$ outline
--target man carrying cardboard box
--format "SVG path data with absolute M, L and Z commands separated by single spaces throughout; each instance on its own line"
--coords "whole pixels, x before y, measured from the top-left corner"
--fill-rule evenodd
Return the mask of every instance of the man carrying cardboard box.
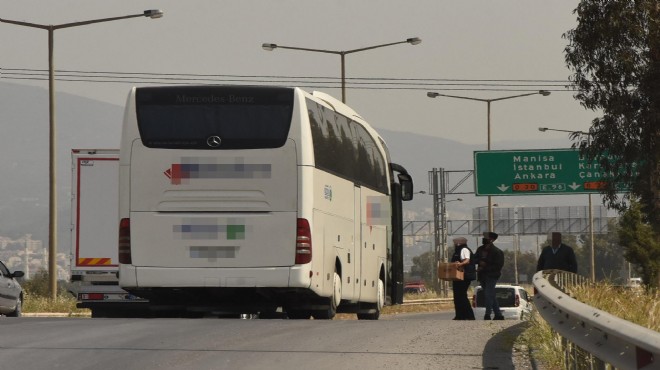
M 458 237 L 453 240 L 455 248 L 451 260 L 456 266 L 456 270 L 462 270 L 464 274 L 463 280 L 456 280 L 452 281 L 453 299 L 455 310 L 455 315 L 454 320 L 475 320 L 475 316 L 470 304 L 467 294 L 471 281 L 476 279 L 476 272 L 474 269 L 474 261 L 471 261 L 472 256 L 472 252 L 467 245 L 467 239 L 463 237 Z

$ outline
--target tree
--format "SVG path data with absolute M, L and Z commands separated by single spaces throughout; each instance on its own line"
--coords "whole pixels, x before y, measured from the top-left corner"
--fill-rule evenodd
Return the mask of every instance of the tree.
M 574 12 L 577 16 L 578 26 L 563 35 L 570 43 L 565 49 L 565 62 L 574 73 L 570 78 L 577 90 L 575 97 L 587 109 L 602 110 L 603 116 L 593 120 L 590 130 L 591 142 L 575 144 L 587 157 L 598 161 L 603 170 L 609 177 L 602 192 L 608 205 L 622 212 L 629 208 L 631 200 L 640 199 L 642 216 L 654 229 L 656 242 L 660 237 L 660 3 L 656 0 L 581 0 Z M 630 185 L 630 192 L 621 196 L 617 183 Z
M 628 211 L 623 214 L 620 221 L 620 226 L 618 232 L 621 245 L 625 248 L 625 258 L 630 262 L 636 265 L 644 283 L 656 287 L 660 286 L 660 245 L 650 225 L 644 221 L 640 205 L 634 201 Z
M 433 257 L 433 253 L 430 252 L 426 252 L 416 257 L 412 258 L 413 265 L 411 268 L 411 276 L 419 276 L 423 280 L 430 286 L 434 286 L 436 284 L 432 284 L 432 272 L 435 267 L 435 263 Z
M 606 280 L 610 281 L 616 284 L 625 284 L 621 272 L 624 268 L 624 249 L 620 243 L 618 230 L 619 228 L 617 220 L 609 220 L 608 227 L 609 232 L 606 234 L 594 234 L 594 248 L 595 256 L 594 260 L 595 268 L 595 277 L 597 281 Z M 590 238 L 588 234 L 582 234 L 579 239 L 582 246 L 576 253 L 578 261 L 578 265 L 583 265 L 589 268 L 582 271 L 589 271 L 591 262 Z
M 537 257 L 532 251 L 520 252 L 518 253 L 517 258 L 514 258 L 514 251 L 504 250 L 504 265 L 502 271 L 502 275 L 499 280 L 501 283 L 515 283 L 515 272 L 516 270 L 514 264 L 517 259 L 518 269 L 519 284 L 528 284 L 532 282 L 532 278 L 536 271 Z M 526 276 L 527 280 L 520 280 L 520 276 Z

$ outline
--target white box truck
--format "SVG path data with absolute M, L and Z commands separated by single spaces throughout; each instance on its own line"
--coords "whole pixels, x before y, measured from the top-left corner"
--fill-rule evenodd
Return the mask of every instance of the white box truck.
M 72 243 L 70 256 L 71 292 L 78 299 L 77 308 L 91 308 L 92 317 L 117 317 L 137 315 L 142 311 L 147 311 L 148 302 L 130 294 L 119 287 L 117 275 L 118 267 L 118 189 L 119 149 L 72 149 L 72 174 L 71 237 Z

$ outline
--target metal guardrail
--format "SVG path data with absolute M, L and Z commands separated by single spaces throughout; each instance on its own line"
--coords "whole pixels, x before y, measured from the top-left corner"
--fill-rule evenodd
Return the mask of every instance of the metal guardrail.
M 568 295 L 572 286 L 588 283 L 587 279 L 575 274 L 558 270 L 546 270 L 535 273 L 533 280 L 533 284 L 537 292 L 534 297 L 534 303 L 539 313 L 557 333 L 567 340 L 596 357 L 602 361 L 620 369 L 660 369 L 660 333 L 627 321 L 578 301 Z

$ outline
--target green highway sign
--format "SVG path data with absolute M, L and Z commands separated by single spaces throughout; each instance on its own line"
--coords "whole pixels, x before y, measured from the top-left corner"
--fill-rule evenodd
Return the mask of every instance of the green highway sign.
M 605 170 L 597 161 L 589 161 L 580 155 L 578 149 L 547 149 L 549 150 L 489 151 L 474 151 L 474 167 L 475 195 L 562 195 L 586 193 L 597 193 L 616 174 Z M 627 187 L 621 185 L 621 191 L 626 191 Z

